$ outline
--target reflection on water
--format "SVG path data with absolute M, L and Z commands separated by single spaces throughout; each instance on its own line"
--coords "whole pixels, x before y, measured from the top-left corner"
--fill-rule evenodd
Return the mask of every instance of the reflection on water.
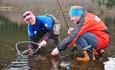
M 84 63 L 74 60 L 71 59 L 70 57 L 71 56 L 67 56 L 62 59 L 62 57 L 60 60 L 59 56 L 55 56 L 55 57 L 50 55 L 49 53 L 51 52 L 47 51 L 50 49 L 45 48 L 47 49 L 43 49 L 41 50 L 42 52 L 33 56 L 28 57 L 30 58 L 26 57 L 21 57 L 20 59 L 18 56 L 15 60 L 11 61 L 10 65 L 7 65 L 9 66 L 3 69 L 4 70 L 6 69 L 11 70 L 17 70 L 15 69 L 19 70 L 17 69 L 22 70 L 20 69 L 25 70 L 80 70 L 78 69 L 83 70 L 104 70 L 103 68 L 103 64 L 100 62 L 92 62 Z M 70 59 L 66 59 L 66 58 L 70 58 Z
M 32 60 L 31 66 L 31 70 L 37 70 L 35 69 L 42 70 L 70 70 L 70 63 L 67 62 L 69 61 L 64 61 L 62 62 L 59 57 L 60 56 L 51 56 L 49 53 L 51 52 L 46 52 L 42 54 L 41 52 L 41 56 L 40 54 L 33 57 Z M 44 50 L 43 48 L 42 52 L 43 50 Z M 45 50 L 46 50 L 46 49 L 45 48 Z
M 10 63 L 11 64 L 6 67 L 3 67 L 3 70 L 29 70 L 30 66 L 29 68 L 29 58 L 25 56 L 26 57 L 22 57 L 18 56 L 19 57 L 15 58 L 15 60 Z

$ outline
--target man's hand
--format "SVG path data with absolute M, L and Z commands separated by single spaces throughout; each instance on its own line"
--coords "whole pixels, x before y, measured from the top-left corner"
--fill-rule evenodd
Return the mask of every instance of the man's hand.
M 70 32 L 75 28 L 69 28 L 68 30 L 68 34 L 70 34 Z
M 47 43 L 44 39 L 42 42 L 38 44 L 39 46 L 39 48 L 44 47 Z
M 54 51 L 50 52 L 52 53 L 50 54 L 54 56 L 59 54 L 59 52 L 58 48 L 56 48 L 52 50 Z

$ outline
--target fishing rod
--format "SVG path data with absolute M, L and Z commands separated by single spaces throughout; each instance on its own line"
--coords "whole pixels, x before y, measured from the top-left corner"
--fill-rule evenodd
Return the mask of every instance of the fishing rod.
M 59 0 L 57 0 L 57 2 L 62 14 L 67 27 L 69 30 L 69 26 L 66 19 L 62 9 L 61 5 Z M 76 46 L 74 43 L 73 46 Z
M 68 29 L 69 29 L 69 26 L 66 19 L 64 14 L 59 0 L 57 0 L 58 5 L 60 9 L 65 22 Z M 73 49 L 78 50 L 76 46 L 76 44 L 73 44 L 74 49 L 73 47 Z M 64 55 L 64 57 L 65 57 L 65 56 Z
M 64 14 L 60 3 L 59 0 L 57 0 L 58 5 L 60 9 L 65 22 L 68 29 L 69 29 L 69 26 L 67 22 Z

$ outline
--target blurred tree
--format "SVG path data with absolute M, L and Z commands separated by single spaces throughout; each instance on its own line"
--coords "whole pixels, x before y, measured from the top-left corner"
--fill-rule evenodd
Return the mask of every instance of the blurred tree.
M 115 0 L 108 0 L 107 4 L 106 2 L 106 7 L 111 8 L 115 5 Z
M 98 0 L 98 2 L 99 6 L 104 5 L 108 8 L 111 8 L 112 10 L 112 8 L 115 4 L 115 0 Z
M 0 4 L 2 1 L 4 0 L 0 0 Z

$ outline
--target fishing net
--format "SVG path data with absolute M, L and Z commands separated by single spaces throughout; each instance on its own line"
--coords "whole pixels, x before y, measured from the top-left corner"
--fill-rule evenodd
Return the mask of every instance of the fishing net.
M 30 41 L 22 41 L 17 43 L 16 44 L 16 50 L 18 54 L 18 55 L 23 56 L 27 56 L 35 54 L 39 49 L 39 47 L 38 43 L 37 43 Z

